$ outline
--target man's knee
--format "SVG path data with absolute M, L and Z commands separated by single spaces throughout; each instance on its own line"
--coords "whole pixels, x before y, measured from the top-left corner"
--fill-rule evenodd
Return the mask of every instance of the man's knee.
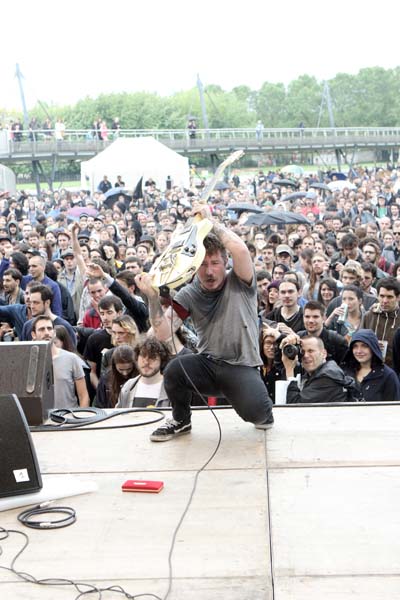
M 261 393 L 254 393 L 250 395 L 242 395 L 239 402 L 232 402 L 232 405 L 241 418 L 245 421 L 256 424 L 264 422 L 270 417 L 272 409 L 272 402 L 266 389 Z

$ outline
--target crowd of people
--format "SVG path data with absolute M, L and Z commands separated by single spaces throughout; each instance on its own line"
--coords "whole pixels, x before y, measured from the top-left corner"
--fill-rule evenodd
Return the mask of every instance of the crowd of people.
M 0 128 L 7 131 L 9 141 L 20 142 L 27 140 L 33 142 L 52 139 L 53 138 L 58 142 L 64 141 L 67 127 L 63 118 L 59 117 L 52 119 L 48 116 L 43 121 L 39 121 L 36 117 L 32 117 L 26 126 L 20 119 L 12 120 L 0 126 Z M 98 117 L 93 121 L 92 130 L 88 129 L 87 134 L 88 137 L 105 141 L 118 137 L 121 129 L 120 121 L 119 117 L 115 117 L 110 123 L 106 120 Z
M 337 187 L 325 185 L 336 178 L 328 175 L 303 175 L 286 186 L 279 172 L 262 173 L 242 181 L 236 172 L 222 190 L 212 192 L 206 206 L 198 203 L 205 182 L 185 190 L 172 184 L 163 190 L 151 178 L 143 184 L 142 194 L 127 195 L 121 178 L 104 177 L 93 195 L 86 190 L 46 192 L 37 198 L 23 192 L 16 198 L 4 193 L 0 200 L 0 342 L 43 340 L 52 344 L 56 407 L 98 406 L 102 407 L 173 406 L 172 418 L 152 434 L 152 441 L 164 441 L 191 431 L 190 406 L 206 402 L 231 405 L 243 419 L 265 429 L 273 425 L 272 404 L 276 399 L 276 381 L 287 381 L 286 399 L 288 403 L 368 401 L 400 401 L 400 342 L 400 169 L 356 169 Z M 177 232 L 183 230 L 195 212 L 211 220 L 214 227 L 204 240 L 206 255 L 194 279 L 165 298 L 153 285 L 149 270 Z M 247 224 L 246 204 L 306 216 L 301 224 L 257 226 Z M 107 200 L 104 195 L 113 186 L 117 193 Z

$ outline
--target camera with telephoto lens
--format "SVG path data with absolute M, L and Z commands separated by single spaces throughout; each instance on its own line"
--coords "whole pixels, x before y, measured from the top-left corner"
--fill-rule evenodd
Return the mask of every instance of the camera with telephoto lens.
M 292 344 L 288 344 L 284 346 L 283 345 L 282 351 L 285 356 L 291 360 L 293 360 L 300 355 L 300 348 L 298 345 Z

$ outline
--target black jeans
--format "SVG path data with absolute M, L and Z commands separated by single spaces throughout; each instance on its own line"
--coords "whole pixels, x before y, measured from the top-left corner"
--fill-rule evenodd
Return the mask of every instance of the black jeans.
M 173 418 L 178 421 L 190 419 L 190 403 L 194 388 L 190 380 L 192 380 L 198 391 L 205 396 L 224 396 L 243 420 L 258 424 L 273 420 L 272 413 L 272 403 L 264 383 L 257 368 L 246 366 L 232 365 L 220 360 L 214 359 L 202 354 L 187 354 L 176 358 L 170 362 L 164 373 L 164 383 L 167 394 L 173 408 Z

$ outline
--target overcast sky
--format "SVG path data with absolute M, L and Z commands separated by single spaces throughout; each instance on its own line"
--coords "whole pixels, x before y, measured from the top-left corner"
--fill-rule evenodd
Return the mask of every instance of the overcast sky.
M 0 107 L 22 109 L 14 67 L 18 62 L 25 78 L 24 85 L 28 106 L 34 105 L 38 99 L 51 104 L 70 104 L 88 95 L 94 97 L 101 93 L 149 91 L 164 95 L 194 87 L 198 72 L 204 84 L 220 84 L 226 91 L 244 83 L 257 90 L 265 81 L 287 83 L 303 74 L 313 75 L 320 81 L 334 77 L 339 72 L 354 74 L 362 68 L 378 66 L 392 68 L 400 64 L 398 10 L 394 2 L 366 0 L 362 3 L 340 0 L 330 4 L 318 0 L 254 1 L 202 0 L 198 2 L 179 0 L 69 0 L 65 3 L 61 0 L 20 0 L 11 4 L 6 0 L 2 7 L 2 57 L 0 63 Z

